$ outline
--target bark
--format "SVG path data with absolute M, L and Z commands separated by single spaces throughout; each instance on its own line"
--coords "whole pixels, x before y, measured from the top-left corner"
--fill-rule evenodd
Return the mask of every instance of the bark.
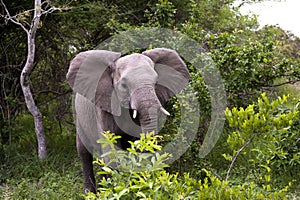
M 55 11 L 68 10 L 68 7 L 62 8 L 57 8 L 50 5 L 50 1 L 43 1 L 43 4 L 46 4 L 45 8 L 46 7 L 50 6 L 50 8 L 46 10 L 42 10 L 42 4 L 41 0 L 34 0 L 34 14 L 33 18 L 30 23 L 23 23 L 18 20 L 18 16 L 24 14 L 24 12 L 16 15 L 15 16 L 11 16 L 6 6 L 2 0 L 0 2 L 4 9 L 6 16 L 0 14 L 0 17 L 4 17 L 7 23 L 9 21 L 21 27 L 25 31 L 27 35 L 28 44 L 28 51 L 26 63 L 21 73 L 20 80 L 21 86 L 24 96 L 27 108 L 34 117 L 35 130 L 37 138 L 38 144 L 38 154 L 40 159 L 44 159 L 47 157 L 46 144 L 46 140 L 44 132 L 43 117 L 34 100 L 30 87 L 30 75 L 32 71 L 34 65 L 35 53 L 35 38 L 36 34 L 40 21 L 41 16 L 44 14 L 55 12 Z M 29 26 L 29 28 L 25 27 Z
M 28 51 L 26 63 L 21 73 L 20 80 L 22 89 L 27 107 L 30 112 L 34 118 L 35 130 L 37 138 L 38 146 L 38 155 L 40 159 L 44 159 L 47 157 L 46 144 L 46 140 L 44 132 L 43 118 L 41 113 L 34 100 L 30 87 L 30 75 L 34 65 L 35 51 L 35 37 L 39 22 L 40 22 L 41 10 L 41 0 L 35 0 L 35 6 L 34 17 L 32 21 L 30 29 L 25 33 L 27 33 Z

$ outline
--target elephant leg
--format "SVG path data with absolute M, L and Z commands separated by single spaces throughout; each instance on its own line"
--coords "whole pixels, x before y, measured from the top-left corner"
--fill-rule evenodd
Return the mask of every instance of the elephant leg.
M 82 163 L 82 167 L 84 176 L 84 188 L 85 192 L 88 191 L 95 193 L 96 193 L 95 176 L 94 177 L 93 164 L 93 158 L 92 154 L 88 151 L 80 139 L 78 133 L 76 137 L 76 141 L 77 151 L 79 156 Z

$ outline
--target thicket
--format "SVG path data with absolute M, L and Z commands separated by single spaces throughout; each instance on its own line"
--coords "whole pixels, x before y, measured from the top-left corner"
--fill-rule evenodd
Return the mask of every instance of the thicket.
M 210 172 L 202 168 L 203 178 L 199 180 L 192 177 L 187 172 L 180 175 L 178 173 L 172 174 L 166 171 L 167 165 L 164 163 L 173 155 L 159 152 L 163 148 L 157 143 L 163 137 L 159 136 L 153 136 L 153 133 L 149 133 L 143 136 L 138 140 L 131 143 L 131 147 L 127 149 L 128 153 L 122 150 L 116 150 L 114 146 L 120 136 L 116 136 L 108 132 L 103 134 L 105 138 L 97 141 L 105 146 L 109 145 L 113 149 L 105 156 L 109 156 L 112 162 L 117 163 L 117 169 L 112 169 L 105 163 L 101 159 L 97 159 L 95 163 L 101 166 L 102 170 L 97 174 L 108 174 L 112 177 L 108 179 L 103 178 L 100 183 L 97 194 L 89 193 L 84 199 L 163 199 L 219 199 L 287 199 L 286 193 L 288 186 L 282 189 L 272 190 L 269 184 L 270 178 L 267 178 L 267 182 L 260 186 L 253 182 L 249 182 L 245 184 L 237 185 L 231 185 L 229 181 L 221 180 Z
M 143 27 L 167 28 L 184 34 L 198 42 L 208 56 L 212 58 L 224 81 L 227 101 L 226 118 L 224 130 L 211 153 L 203 159 L 198 155 L 211 119 L 211 97 L 204 79 L 191 63 L 187 63 L 191 74 L 190 86 L 196 91 L 200 109 L 200 126 L 196 137 L 188 150 L 177 160 L 167 168 L 162 162 L 171 155 L 162 155 L 161 165 L 155 171 L 153 163 L 148 163 L 150 171 L 125 173 L 106 168 L 102 162 L 98 170 L 112 174 L 112 180 L 102 180 L 99 186 L 100 192 L 96 197 L 91 195 L 87 198 L 100 198 L 103 194 L 116 199 L 118 195 L 130 199 L 171 198 L 181 198 L 185 197 L 211 199 L 227 197 L 233 199 L 268 199 L 296 198 L 300 183 L 300 147 L 298 85 L 293 85 L 288 91 L 285 85 L 297 83 L 299 79 L 299 38 L 275 26 L 267 26 L 257 31 L 258 25 L 255 16 L 243 16 L 232 6 L 233 0 L 226 1 L 186 0 L 182 1 L 160 0 L 126 1 L 122 0 L 104 1 L 51 1 L 58 6 L 67 6 L 68 10 L 43 16 L 42 23 L 37 35 L 37 50 L 34 70 L 31 81 L 35 99 L 43 114 L 50 158 L 43 162 L 39 161 L 36 154 L 36 145 L 32 117 L 27 113 L 19 84 L 20 69 L 24 65 L 26 53 L 26 39 L 17 26 L 6 24 L 4 18 L 0 17 L 0 85 L 0 110 L 1 114 L 0 127 L 0 192 L 5 199 L 75 199 L 80 198 L 82 183 L 80 167 L 75 148 L 75 130 L 71 110 L 71 91 L 65 80 L 69 62 L 78 52 L 94 48 L 104 40 L 123 31 Z M 163 137 L 162 145 L 172 140 L 178 131 L 181 113 L 179 100 L 175 97 L 165 106 L 172 114 L 161 133 Z M 13 15 L 32 8 L 31 1 L 15 2 L 5 2 Z M 128 158 L 128 154 L 117 153 L 130 163 L 134 157 Z M 117 184 L 122 183 L 126 184 L 117 188 Z M 21 20 L 27 20 L 25 15 Z

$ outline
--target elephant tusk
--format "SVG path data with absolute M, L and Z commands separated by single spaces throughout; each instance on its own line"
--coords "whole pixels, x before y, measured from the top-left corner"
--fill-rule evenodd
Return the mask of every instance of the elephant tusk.
M 137 116 L 137 110 L 133 110 L 133 118 L 134 120 Z
M 160 107 L 161 113 L 162 111 L 165 115 L 170 116 L 170 113 L 162 107 Z

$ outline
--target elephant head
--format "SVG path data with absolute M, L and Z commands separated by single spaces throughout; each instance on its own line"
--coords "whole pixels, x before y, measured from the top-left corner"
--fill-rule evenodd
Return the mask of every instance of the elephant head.
M 153 131 L 157 132 L 157 116 L 159 111 L 168 114 L 166 110 L 163 109 L 162 104 L 166 102 L 169 98 L 181 91 L 188 83 L 189 79 L 189 73 L 183 61 L 178 54 L 174 50 L 162 48 L 158 48 L 146 51 L 141 54 L 135 53 L 121 57 L 121 53 L 103 50 L 92 50 L 79 53 L 72 61 L 67 76 L 67 80 L 74 91 L 85 97 L 96 105 L 100 109 L 117 117 L 122 115 L 123 108 L 131 110 L 132 118 L 137 118 L 141 126 L 142 132 Z

